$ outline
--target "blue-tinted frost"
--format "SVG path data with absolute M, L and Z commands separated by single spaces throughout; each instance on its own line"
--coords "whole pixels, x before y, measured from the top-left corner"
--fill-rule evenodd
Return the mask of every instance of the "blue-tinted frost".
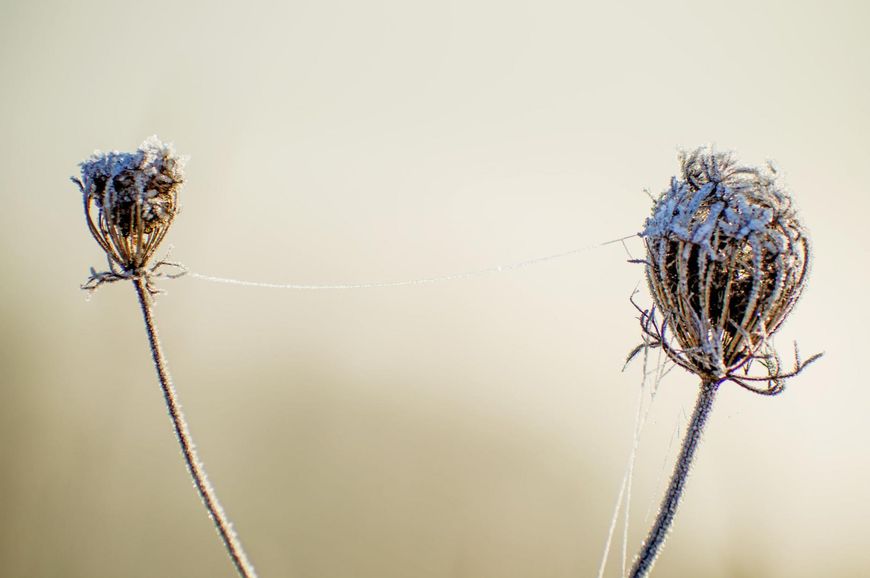
M 773 174 L 767 175 L 754 170 L 731 166 L 727 156 L 724 162 L 714 157 L 717 162 L 708 163 L 702 176 L 684 174 L 682 179 L 673 176 L 669 188 L 662 193 L 654 206 L 652 215 L 646 220 L 641 236 L 648 238 L 671 238 L 700 246 L 711 258 L 715 258 L 715 249 L 712 245 L 714 237 L 717 233 L 734 239 L 743 240 L 756 233 L 765 233 L 767 244 L 776 251 L 783 250 L 791 240 L 771 226 L 776 216 L 791 212 L 788 200 L 774 185 Z

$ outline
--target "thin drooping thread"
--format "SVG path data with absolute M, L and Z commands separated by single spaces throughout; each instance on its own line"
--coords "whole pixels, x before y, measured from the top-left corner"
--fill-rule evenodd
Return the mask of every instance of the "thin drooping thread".
M 674 461 L 672 457 L 675 447 L 678 452 L 681 448 L 681 440 L 683 436 L 683 422 L 688 421 L 688 416 L 685 408 L 681 408 L 678 414 L 679 419 L 675 423 L 662 458 L 660 467 L 655 479 L 655 483 L 651 486 L 654 488 L 665 488 L 667 483 L 669 483 L 669 469 L 673 469 L 671 465 Z M 643 524 L 647 525 L 651 519 L 654 513 L 657 515 L 660 503 L 650 500 L 642 518 Z
M 624 578 L 626 574 L 627 547 L 633 483 L 633 477 L 640 437 L 647 420 L 661 378 L 658 369 L 656 379 L 651 390 L 650 401 L 645 410 L 642 414 L 642 405 L 643 397 L 641 397 L 641 403 L 638 407 L 635 419 L 635 427 L 625 479 L 626 494 L 623 515 L 623 529 L 621 559 L 621 572 L 620 576 Z M 643 373 L 643 385 L 646 385 L 649 349 L 645 348 L 644 352 Z
M 167 408 L 189 472 L 200 496 L 213 522 L 238 573 L 244 578 L 256 578 L 256 573 L 218 500 L 215 492 L 208 479 L 202 463 L 199 458 L 169 374 L 168 366 L 162 351 L 152 313 L 147 280 L 142 277 L 137 277 L 133 280 L 143 315 L 153 359 Z
M 649 401 L 644 407 L 644 400 L 647 389 L 649 375 L 654 372 L 649 371 L 649 348 L 645 346 L 643 350 L 642 379 L 638 396 L 632 442 L 625 470 L 612 515 L 601 559 L 596 577 L 603 578 L 607 563 L 620 511 L 623 510 L 623 530 L 621 554 L 621 577 L 626 575 L 628 532 L 634 467 L 636 462 L 637 452 L 641 435 L 646 423 L 660 383 L 666 373 L 660 349 L 658 355 L 654 376 L 649 393 Z
M 693 414 L 668 488 L 659 510 L 658 516 L 648 535 L 638 556 L 635 560 L 630 574 L 630 578 L 643 578 L 650 572 L 662 546 L 675 516 L 693 460 L 695 452 L 698 446 L 720 382 L 715 380 L 702 383 Z
M 624 578 L 627 574 L 628 545 L 629 527 L 634 468 L 636 464 L 637 452 L 641 435 L 648 418 L 662 379 L 666 373 L 664 362 L 662 358 L 662 352 L 659 348 L 658 353 L 654 379 L 651 387 L 649 402 L 642 415 L 638 413 L 632 448 L 626 474 L 627 479 L 625 505 L 623 519 L 623 529 L 621 559 L 621 577 Z M 645 384 L 648 373 L 649 355 L 648 346 L 644 351 L 643 371 Z
M 440 276 L 397 281 L 358 283 L 315 284 L 277 283 L 243 280 L 207 275 L 189 271 L 186 276 L 211 282 L 249 287 L 294 290 L 340 290 L 384 288 L 429 284 L 459 280 L 485 275 L 511 271 L 544 263 L 550 261 L 571 256 L 609 245 L 623 242 L 637 235 L 630 235 L 598 244 L 508 264 L 489 267 L 471 271 Z
M 601 561 L 598 569 L 597 578 L 603 578 L 607 563 L 612 542 L 619 516 L 620 511 L 626 502 L 625 496 L 627 491 L 630 492 L 628 488 L 635 459 L 643 404 L 644 391 L 642 387 L 639 393 L 632 446 L 629 456 L 628 464 L 620 487 L 609 526 Z M 626 504 L 626 512 L 629 506 Z

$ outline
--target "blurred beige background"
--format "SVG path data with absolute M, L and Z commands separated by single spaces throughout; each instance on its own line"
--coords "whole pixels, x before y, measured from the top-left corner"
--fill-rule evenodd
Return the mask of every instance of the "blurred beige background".
M 809 290 L 776 341 L 785 354 L 797 338 L 805 353 L 828 352 L 779 398 L 765 399 L 727 385 L 721 393 L 674 530 L 654 575 L 662 577 L 856 577 L 870 575 L 867 350 L 867 169 L 870 150 L 868 5 L 863 2 L 571 2 L 397 1 L 243 2 L 225 8 L 211 2 L 6 2 L 0 3 L 0 195 L 0 325 L 0 572 L 5 577 L 229 577 L 234 574 L 186 476 L 151 366 L 132 287 L 106 286 L 89 301 L 77 286 L 104 260 L 83 224 L 79 194 L 68 178 L 95 148 L 131 150 L 154 132 L 191 157 L 182 209 L 169 239 L 174 257 L 200 273 L 276 282 L 372 282 L 458 273 L 600 243 L 639 231 L 651 205 L 643 190 L 662 191 L 677 168 L 676 151 L 712 142 L 752 163 L 776 160 L 814 237 L 815 259 Z M 350 291 L 297 292 L 222 286 L 190 278 L 164 282 L 156 313 L 177 386 L 209 473 L 263 578 L 561 578 L 595 576 L 629 450 L 642 368 L 620 369 L 640 333 L 628 298 L 643 276 L 618 243 L 521 270 L 432 285 Z M 629 556 L 636 550 L 659 498 L 697 387 L 692 377 L 674 372 L 662 383 L 641 441 L 630 513 Z M 620 575 L 618 541 L 606 576 Z

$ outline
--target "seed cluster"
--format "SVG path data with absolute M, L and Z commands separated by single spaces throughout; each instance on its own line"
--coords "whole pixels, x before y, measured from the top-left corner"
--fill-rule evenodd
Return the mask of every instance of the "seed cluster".
M 155 136 L 148 139 L 133 153 L 96 153 L 81 164 L 81 179 L 72 179 L 82 191 L 86 216 L 91 233 L 113 262 L 128 272 L 140 270 L 146 265 L 165 236 L 179 208 L 177 196 L 183 181 L 184 159 L 176 155 L 171 145 L 163 143 Z
M 760 360 L 768 370 L 764 381 L 770 382 L 770 388 L 759 393 L 777 393 L 781 388 L 778 359 L 769 344 L 769 337 L 777 330 L 800 296 L 808 271 L 810 245 L 788 194 L 777 186 L 774 170 L 739 166 L 731 155 L 700 149 L 681 157 L 681 176 L 672 178 L 671 186 L 659 196 L 641 234 L 647 248 L 646 273 L 651 293 L 662 318 L 659 323 L 655 311 L 645 312 L 641 319 L 643 330 L 655 345 L 662 346 L 674 362 L 708 381 L 731 379 L 745 386 L 752 378 L 735 376 L 736 370 L 747 369 L 752 360 Z

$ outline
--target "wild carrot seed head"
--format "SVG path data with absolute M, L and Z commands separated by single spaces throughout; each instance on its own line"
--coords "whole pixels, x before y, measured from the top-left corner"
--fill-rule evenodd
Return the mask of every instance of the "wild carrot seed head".
M 91 233 L 110 258 L 125 271 L 136 271 L 145 266 L 164 237 L 179 209 L 177 196 L 183 182 L 184 159 L 178 156 L 171 145 L 162 143 L 156 136 L 151 136 L 133 153 L 112 152 L 108 153 L 97 152 L 81 164 L 81 179 L 73 178 L 83 194 L 85 213 Z
M 811 248 L 788 193 L 777 185 L 774 170 L 740 166 L 731 155 L 699 149 L 681 156 L 682 173 L 656 201 L 642 233 L 647 248 L 646 273 L 653 299 L 662 316 L 662 324 L 654 332 L 672 360 L 707 380 L 716 381 L 733 377 L 733 372 L 755 359 L 767 360 L 776 355 L 769 348 L 768 338 L 776 331 L 796 302 L 805 284 Z M 667 331 L 672 332 L 677 345 L 668 345 Z

